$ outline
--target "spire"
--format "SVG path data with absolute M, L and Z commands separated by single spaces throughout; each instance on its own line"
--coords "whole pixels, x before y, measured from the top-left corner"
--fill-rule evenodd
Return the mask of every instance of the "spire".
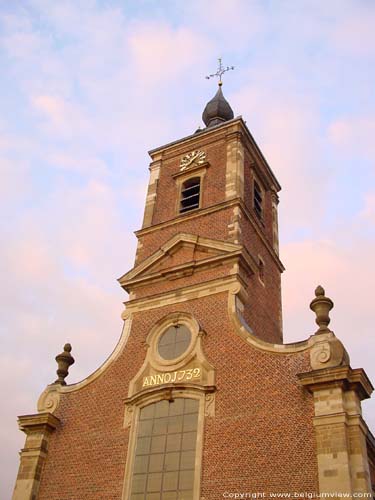
M 206 127 L 211 127 L 234 118 L 234 114 L 232 108 L 224 97 L 221 87 L 222 87 L 222 75 L 227 71 L 235 69 L 233 66 L 224 68 L 222 65 L 222 61 L 220 57 L 218 60 L 219 63 L 217 72 L 206 77 L 207 80 L 213 77 L 218 77 L 219 81 L 218 83 L 219 87 L 217 92 L 212 100 L 207 103 L 202 115 L 203 122 L 205 123 Z

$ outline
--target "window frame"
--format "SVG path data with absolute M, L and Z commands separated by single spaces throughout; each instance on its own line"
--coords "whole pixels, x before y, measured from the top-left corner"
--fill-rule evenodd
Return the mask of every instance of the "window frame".
M 254 175 L 253 177 L 252 190 L 252 203 L 253 209 L 257 219 L 263 223 L 264 223 L 264 219 L 265 199 L 265 190 L 258 178 Z M 260 204 L 260 214 L 256 206 L 256 191 L 260 192 L 261 201 L 260 202 L 257 200 L 258 204 Z M 259 189 L 256 190 L 256 184 Z
M 156 391 L 145 395 L 136 402 L 132 415 L 131 427 L 129 439 L 122 500 L 130 500 L 135 460 L 136 447 L 140 422 L 140 413 L 141 409 L 151 404 L 168 399 L 165 389 Z M 201 469 L 203 453 L 203 440 L 206 397 L 205 391 L 198 387 L 194 388 L 190 388 L 175 390 L 168 396 L 173 399 L 184 398 L 198 400 L 199 405 L 198 410 L 197 433 L 195 453 L 194 475 L 193 494 L 193 500 L 199 500 L 201 487 Z
M 202 167 L 199 167 L 201 171 L 197 171 L 185 172 L 187 173 L 176 178 L 177 190 L 176 204 L 175 213 L 179 216 L 184 216 L 193 213 L 202 208 L 203 195 L 202 197 L 203 189 L 204 179 L 206 168 L 202 171 Z M 198 207 L 192 208 L 192 209 L 181 212 L 180 211 L 182 196 L 183 185 L 188 181 L 195 178 L 199 178 L 200 182 L 199 193 L 199 203 Z

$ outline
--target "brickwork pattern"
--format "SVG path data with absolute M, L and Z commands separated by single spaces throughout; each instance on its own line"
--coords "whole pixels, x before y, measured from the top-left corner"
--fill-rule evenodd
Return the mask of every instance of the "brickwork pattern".
M 121 500 L 129 434 L 130 430 L 123 427 L 124 401 L 127 395 L 129 381 L 135 376 L 145 357 L 145 339 L 152 326 L 161 318 L 170 313 L 183 310 L 192 313 L 207 333 L 203 340 L 203 347 L 208 360 L 215 366 L 217 373 L 216 417 L 207 417 L 205 421 L 201 496 L 208 500 L 222 498 L 223 491 L 318 491 L 317 470 L 314 445 L 315 439 L 312 425 L 313 405 L 312 397 L 296 383 L 296 374 L 308 370 L 309 362 L 307 353 L 280 356 L 255 350 L 234 333 L 227 317 L 227 293 L 223 292 L 200 299 L 136 314 L 128 342 L 120 357 L 98 378 L 79 391 L 63 395 L 57 413 L 63 424 L 52 434 L 49 446 L 49 453 L 42 475 L 39 500 Z

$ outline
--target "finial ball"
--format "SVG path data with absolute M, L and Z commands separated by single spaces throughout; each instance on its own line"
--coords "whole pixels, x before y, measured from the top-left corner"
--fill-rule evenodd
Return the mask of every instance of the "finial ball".
M 325 296 L 325 292 L 324 288 L 320 285 L 315 289 L 315 295 L 316 297 Z
M 66 343 L 64 346 L 64 351 L 67 352 L 71 352 L 72 348 L 71 344 L 70 343 Z

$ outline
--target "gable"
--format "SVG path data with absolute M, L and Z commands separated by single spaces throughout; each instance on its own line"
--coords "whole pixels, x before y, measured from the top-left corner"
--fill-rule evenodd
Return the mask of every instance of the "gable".
M 126 289 L 129 285 L 162 278 L 166 275 L 164 271 L 168 271 L 168 275 L 172 276 L 174 271 L 177 273 L 186 268 L 190 268 L 192 273 L 197 268 L 201 268 L 207 266 L 211 266 L 218 262 L 234 257 L 243 253 L 243 247 L 237 244 L 205 238 L 190 234 L 180 233 L 172 238 L 157 251 L 120 278 L 119 281 L 122 287 Z

